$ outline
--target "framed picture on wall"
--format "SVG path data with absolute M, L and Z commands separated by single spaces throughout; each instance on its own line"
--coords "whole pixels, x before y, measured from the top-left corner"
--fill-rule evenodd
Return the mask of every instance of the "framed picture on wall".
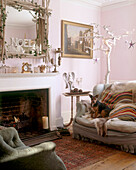
M 61 34 L 62 32 L 61 39 L 61 48 L 63 52 L 62 53 L 62 57 L 77 58 L 88 58 L 92 59 L 93 57 L 93 50 L 90 49 L 93 49 L 93 39 L 87 38 L 88 33 L 91 33 L 91 38 L 93 35 L 94 34 L 90 31 L 93 30 L 93 26 L 78 23 L 62 20 L 61 23 Z

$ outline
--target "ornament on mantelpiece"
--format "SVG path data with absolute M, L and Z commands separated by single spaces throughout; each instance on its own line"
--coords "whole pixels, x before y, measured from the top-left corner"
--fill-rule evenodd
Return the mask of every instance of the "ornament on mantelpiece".
M 22 72 L 20 73 L 32 73 L 31 67 L 32 65 L 26 62 L 27 63 L 22 63 Z
M 46 67 L 46 73 L 50 73 L 51 71 L 52 66 L 51 62 L 47 62 L 49 63 L 46 63 L 45 69 Z
M 9 66 L 3 65 L 0 67 L 0 73 L 8 73 L 10 71 L 7 71 L 11 68 Z
M 9 73 L 18 73 L 18 68 L 16 67 L 10 67 L 10 69 Z
M 45 65 L 42 65 L 38 66 L 40 70 L 40 73 L 44 73 L 45 71 L 46 66 Z
M 51 59 L 51 63 L 54 67 L 53 73 L 54 72 L 59 72 L 57 70 L 57 66 L 58 68 L 61 64 L 61 52 L 62 54 L 61 48 L 56 49 L 58 50 L 55 49 L 55 58 L 53 58 Z
M 34 69 L 34 73 L 40 73 L 40 69 L 41 68 L 37 67 L 32 68 Z

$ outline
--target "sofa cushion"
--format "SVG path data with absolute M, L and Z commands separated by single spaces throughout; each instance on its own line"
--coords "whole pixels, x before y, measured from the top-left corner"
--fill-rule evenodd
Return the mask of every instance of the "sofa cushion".
M 132 90 L 128 90 L 130 91 L 118 92 L 114 93 L 106 91 L 104 91 L 101 98 L 101 102 L 104 103 L 112 108 L 114 108 L 117 103 L 131 103 L 133 102 L 132 97 Z
M 105 88 L 105 91 L 109 91 L 113 93 L 118 92 L 122 92 L 132 90 L 136 90 L 136 81 L 130 81 L 126 82 L 115 82 L 111 84 L 109 84 L 111 85 L 107 87 L 109 88 Z
M 124 120 L 131 121 L 135 121 L 136 119 L 136 104 L 130 103 L 128 104 L 122 104 L 116 105 L 116 107 L 110 112 L 109 117 L 112 118 L 118 117 L 119 119 Z

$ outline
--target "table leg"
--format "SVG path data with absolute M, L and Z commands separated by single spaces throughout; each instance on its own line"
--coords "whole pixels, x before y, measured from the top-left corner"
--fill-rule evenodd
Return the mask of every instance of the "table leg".
M 80 96 L 76 96 L 76 106 L 77 104 L 80 100 Z M 77 105 L 76 107 L 76 114 L 77 112 Z
M 73 119 L 73 96 L 71 96 L 71 115 L 70 122 L 67 124 L 63 126 L 66 127 L 67 127 L 72 123 Z

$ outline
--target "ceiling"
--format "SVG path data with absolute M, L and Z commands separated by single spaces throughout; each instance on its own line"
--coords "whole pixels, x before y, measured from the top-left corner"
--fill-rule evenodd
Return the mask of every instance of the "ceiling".
M 103 7 L 104 6 L 116 4 L 119 4 L 120 3 L 132 1 L 133 0 L 78 0 L 80 1 L 88 3 L 94 5 Z

